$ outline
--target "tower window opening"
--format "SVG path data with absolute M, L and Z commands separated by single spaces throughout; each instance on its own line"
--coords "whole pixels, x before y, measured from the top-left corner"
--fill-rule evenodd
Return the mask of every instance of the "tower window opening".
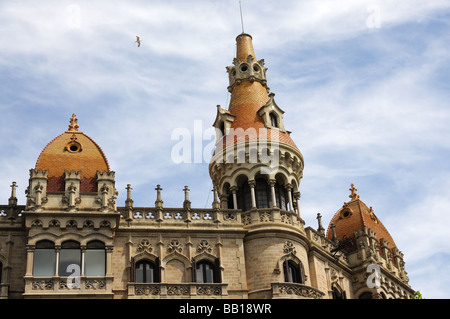
M 265 179 L 264 179 L 258 178 L 260 179 L 256 179 L 255 196 L 256 194 L 256 203 L 258 208 L 269 208 L 270 189 L 269 188 L 267 183 Z
M 225 137 L 225 125 L 223 121 L 220 125 L 220 130 L 223 138 L 224 135 Z
M 275 114 L 274 113 L 270 113 L 270 122 L 272 127 L 277 127 L 278 129 L 278 120 Z
M 248 66 L 244 64 L 245 65 L 242 65 L 240 69 L 241 69 L 242 72 L 244 72 L 248 71 Z
M 296 264 L 292 261 L 290 260 L 286 260 L 283 264 L 285 282 L 298 283 L 302 283 L 302 279 L 300 270 L 300 266 Z

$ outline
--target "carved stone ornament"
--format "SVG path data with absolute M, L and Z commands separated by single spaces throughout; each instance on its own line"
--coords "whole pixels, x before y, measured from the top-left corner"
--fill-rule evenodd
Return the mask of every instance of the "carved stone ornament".
M 100 289 L 105 289 L 106 287 L 106 282 L 103 280 L 86 280 L 85 285 L 85 289 L 91 289 L 95 290 Z
M 53 290 L 54 287 L 53 282 L 52 280 L 36 280 L 32 282 L 32 289 L 35 290 Z
M 181 253 L 182 251 L 182 246 L 178 240 L 174 239 L 173 239 L 168 246 L 167 250 L 169 253 L 176 252 L 174 251 Z
M 236 213 L 235 213 L 227 212 L 229 213 L 225 213 L 223 217 L 225 219 L 223 220 L 230 221 L 236 221 L 237 219 Z
M 43 225 L 42 221 L 38 219 L 36 220 L 34 220 L 31 225 L 33 227 L 42 227 Z
M 222 289 L 220 285 L 215 286 L 207 285 L 202 285 L 197 287 L 197 293 L 198 295 L 213 296 L 218 296 L 222 295 Z
M 140 286 L 135 286 L 135 294 L 138 295 L 159 295 L 160 293 L 160 287 L 157 285 L 142 285 L 144 286 L 138 285 Z
M 296 255 L 296 250 L 293 243 L 290 241 L 286 241 L 283 248 L 283 252 L 286 254 L 292 253 L 292 254 Z
M 94 228 L 94 224 L 93 221 L 89 220 L 87 220 L 83 222 L 83 227 L 86 228 Z
M 54 219 L 50 221 L 49 224 L 50 227 L 60 227 L 60 221 L 55 219 Z
M 167 287 L 167 295 L 178 296 L 185 295 L 189 295 L 189 288 L 188 286 L 180 285 L 181 286 L 173 285 Z
M 207 240 L 201 240 L 197 247 L 197 252 L 201 253 L 207 251 L 205 252 L 211 253 L 212 251 L 212 249 L 210 245 Z
M 153 251 L 153 248 L 148 239 L 144 238 L 143 240 L 142 238 L 137 248 L 137 252 L 139 253 L 143 252 L 150 253 Z

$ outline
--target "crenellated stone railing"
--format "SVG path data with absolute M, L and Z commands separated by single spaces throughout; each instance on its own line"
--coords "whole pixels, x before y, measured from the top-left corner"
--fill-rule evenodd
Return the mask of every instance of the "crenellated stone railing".
M 202 298 L 214 299 L 215 298 L 219 299 L 223 298 L 227 298 L 228 294 L 227 289 L 228 284 L 218 283 L 180 283 L 176 284 L 164 283 L 128 283 L 128 298 L 133 299 L 179 299 Z
M 66 277 L 54 276 L 52 277 L 31 277 L 25 278 L 25 289 L 24 298 L 39 298 L 43 296 L 56 296 L 64 298 L 64 296 L 72 296 L 76 295 L 78 297 L 83 298 L 83 296 L 90 296 L 94 295 L 99 298 L 113 298 L 112 287 L 113 277 L 91 277 L 81 276 L 76 280 Z
M 325 294 L 319 290 L 309 286 L 302 284 L 296 283 L 292 283 L 282 282 L 280 283 L 272 283 L 272 298 L 275 299 L 322 299 Z
M 270 223 L 277 223 L 303 229 L 305 222 L 294 212 L 275 208 L 253 209 L 249 211 L 242 212 L 241 210 L 227 209 L 189 209 L 189 210 L 173 208 L 163 208 L 161 209 L 149 207 L 134 207 L 131 211 L 123 207 L 118 208 L 122 218 L 122 223 L 128 223 L 128 225 L 155 225 L 160 223 L 168 225 L 180 226 L 189 224 L 193 225 L 198 224 L 218 224 L 242 227 L 250 227 Z

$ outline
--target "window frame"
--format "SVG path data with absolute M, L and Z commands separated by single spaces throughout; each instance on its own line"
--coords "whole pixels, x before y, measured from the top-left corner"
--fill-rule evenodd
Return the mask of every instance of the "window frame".
M 58 276 L 64 277 L 68 277 L 75 272 L 68 272 L 67 269 L 68 266 L 74 264 L 78 266 L 81 274 L 82 260 L 82 254 L 81 247 L 80 243 L 74 240 L 68 240 L 61 243 L 61 247 L 59 252 L 58 269 Z M 62 259 L 67 257 L 63 253 L 75 252 L 76 250 L 78 259 L 76 262 L 71 262 L 72 256 L 68 255 L 69 259 L 68 261 Z M 67 262 L 70 262 L 66 265 Z M 65 269 L 64 266 L 65 265 Z
M 138 283 L 155 283 L 155 277 L 156 267 L 155 263 L 152 262 L 146 259 L 143 259 L 135 263 L 135 282 Z M 138 281 L 138 266 L 143 265 L 142 277 L 142 281 Z M 151 279 L 150 281 L 148 277 L 147 279 L 147 265 L 151 271 Z
M 220 260 L 219 258 L 215 258 L 213 262 L 210 258 L 206 259 L 201 259 L 197 261 L 193 258 L 192 261 L 192 282 L 198 283 L 201 284 L 205 284 L 222 283 L 222 277 L 220 264 Z M 201 264 L 208 264 L 211 266 L 212 272 L 212 282 L 205 282 L 205 273 L 201 272 L 202 278 L 200 282 L 198 276 L 199 265 L 203 265 Z
M 289 259 L 286 259 L 283 263 L 284 277 L 284 281 L 288 283 L 297 283 L 302 284 L 304 283 L 303 272 L 301 265 Z
M 106 249 L 105 245 L 102 241 L 96 240 L 92 240 L 86 244 L 86 249 L 84 252 L 84 275 L 88 277 L 104 277 L 106 274 Z M 94 273 L 90 274 L 91 271 L 95 272 L 94 267 L 94 269 L 90 269 L 94 264 L 91 265 L 90 262 L 94 263 L 96 261 L 90 261 L 89 259 L 94 256 L 89 256 L 89 255 L 94 252 L 102 253 L 103 262 L 103 266 L 101 274 L 97 273 Z
M 36 243 L 33 255 L 33 277 L 42 278 L 55 276 L 56 272 L 56 268 L 57 256 L 56 252 L 55 245 L 52 241 L 48 240 L 41 240 Z M 48 260 L 49 256 L 53 262 L 51 264 L 50 262 L 38 265 L 36 263 L 40 258 L 37 257 L 41 252 L 44 253 L 44 252 L 51 253 L 46 256 L 43 256 L 43 260 Z M 52 267 L 51 269 L 47 269 L 46 267 Z

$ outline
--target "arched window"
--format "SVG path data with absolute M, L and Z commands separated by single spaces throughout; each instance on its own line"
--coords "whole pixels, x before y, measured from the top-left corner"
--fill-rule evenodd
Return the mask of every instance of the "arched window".
M 62 243 L 61 248 L 59 259 L 59 276 L 69 276 L 73 274 L 73 268 L 78 266 L 80 270 L 79 273 L 81 273 L 81 251 L 79 242 L 69 240 Z
M 270 122 L 272 127 L 278 127 L 278 121 L 277 117 L 274 113 L 270 113 Z
M 238 208 L 242 209 L 242 211 L 247 211 L 251 209 L 252 207 L 251 197 L 250 186 L 249 186 L 247 181 L 246 181 L 239 187 L 238 192 Z
M 332 286 L 332 295 L 333 299 L 346 299 L 346 295 L 345 291 L 344 291 L 338 286 L 333 283 Z
M 195 274 L 194 272 L 195 277 L 193 278 L 195 282 L 200 283 L 220 283 L 221 281 L 220 262 L 218 258 L 217 258 L 214 263 L 204 260 L 197 262 L 193 261 L 193 265 L 195 269 Z
M 203 261 L 196 264 L 196 278 L 198 283 L 213 283 L 214 281 L 214 267 L 211 263 L 206 261 Z
M 293 261 L 291 260 L 285 260 L 283 264 L 285 282 L 298 283 L 302 283 L 302 276 L 300 266 Z
M 287 210 L 286 199 L 286 191 L 283 185 L 281 185 L 277 182 L 275 185 L 276 204 L 276 206 L 284 210 Z
M 265 179 L 259 178 L 256 181 L 255 192 L 257 208 L 269 208 L 270 189 Z
M 55 275 L 56 267 L 56 255 L 55 246 L 53 242 L 47 240 L 43 240 L 36 243 L 34 255 L 33 274 L 36 277 L 51 277 Z
M 137 263 L 136 262 L 135 271 L 135 282 L 140 283 L 152 283 L 157 282 L 155 279 L 156 268 L 154 263 L 151 262 L 146 260 L 143 260 Z
M 105 276 L 106 270 L 105 271 L 106 265 L 106 257 L 105 244 L 100 241 L 91 241 L 86 245 L 86 249 L 84 258 L 85 276 Z

